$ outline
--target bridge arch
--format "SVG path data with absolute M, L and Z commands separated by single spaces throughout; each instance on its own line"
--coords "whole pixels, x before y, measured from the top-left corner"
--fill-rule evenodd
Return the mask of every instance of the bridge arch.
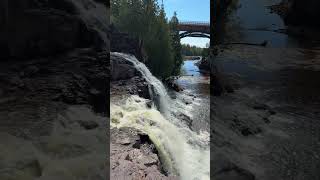
M 178 25 L 178 29 L 180 33 L 180 39 L 187 37 L 195 37 L 206 38 L 210 38 L 210 23 L 206 22 L 192 21 L 180 21 Z
M 184 32 L 179 34 L 180 38 L 181 39 L 187 37 L 194 37 L 205 38 L 209 38 L 210 40 L 210 34 L 203 33 L 199 32 Z

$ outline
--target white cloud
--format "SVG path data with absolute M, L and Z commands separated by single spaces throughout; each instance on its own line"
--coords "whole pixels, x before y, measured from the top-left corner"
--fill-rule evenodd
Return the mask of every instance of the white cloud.
M 181 43 L 184 44 L 188 44 L 193 45 L 204 48 L 205 46 L 206 48 L 206 44 L 211 42 L 210 41 L 208 38 L 197 38 L 191 37 L 187 37 L 182 39 L 181 38 Z

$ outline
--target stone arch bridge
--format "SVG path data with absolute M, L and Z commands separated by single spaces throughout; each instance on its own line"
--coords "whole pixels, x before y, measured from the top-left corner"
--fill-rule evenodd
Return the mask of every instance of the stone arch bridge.
M 178 25 L 178 29 L 180 32 L 180 39 L 187 37 L 194 37 L 209 38 L 210 40 L 210 23 L 208 22 L 190 21 L 180 21 Z

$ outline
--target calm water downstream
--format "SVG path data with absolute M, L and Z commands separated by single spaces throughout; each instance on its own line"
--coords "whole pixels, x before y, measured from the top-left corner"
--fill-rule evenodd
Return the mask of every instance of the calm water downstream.
M 200 60 L 185 60 L 181 70 L 181 77 L 177 80 L 177 84 L 181 86 L 184 90 L 180 95 L 186 102 L 190 108 L 190 113 L 192 121 L 191 128 L 196 131 L 204 130 L 209 132 L 210 128 L 210 97 L 210 75 L 206 74 L 200 73 L 198 66 L 195 64 Z

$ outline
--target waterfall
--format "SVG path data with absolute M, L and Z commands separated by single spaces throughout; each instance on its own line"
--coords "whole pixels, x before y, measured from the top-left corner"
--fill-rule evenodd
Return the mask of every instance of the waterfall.
M 157 148 L 162 163 L 165 169 L 170 173 L 178 175 L 182 180 L 203 180 L 210 179 L 210 160 L 209 137 L 209 133 L 202 132 L 198 134 L 187 127 L 183 125 L 183 123 L 173 116 L 171 114 L 179 110 L 176 103 L 169 96 L 165 87 L 160 80 L 153 76 L 147 67 L 133 56 L 121 53 L 111 53 L 114 55 L 121 57 L 134 64 L 135 67 L 142 75 L 149 84 L 149 90 L 153 99 L 158 100 L 158 110 L 154 105 L 152 108 L 148 108 L 147 104 L 148 100 L 135 96 L 129 97 L 124 105 L 115 105 L 111 103 L 111 126 L 119 128 L 122 127 L 132 127 L 140 130 L 148 134 L 150 138 Z
M 135 68 L 140 72 L 145 79 L 149 85 L 149 92 L 153 99 L 153 101 L 155 101 L 158 106 L 159 110 L 167 116 L 169 116 L 169 107 L 168 105 L 172 103 L 170 97 L 169 97 L 165 88 L 161 81 L 152 75 L 152 74 L 146 66 L 146 65 L 138 61 L 134 56 L 122 53 L 113 52 L 112 54 L 125 58 L 128 61 L 134 64 Z

